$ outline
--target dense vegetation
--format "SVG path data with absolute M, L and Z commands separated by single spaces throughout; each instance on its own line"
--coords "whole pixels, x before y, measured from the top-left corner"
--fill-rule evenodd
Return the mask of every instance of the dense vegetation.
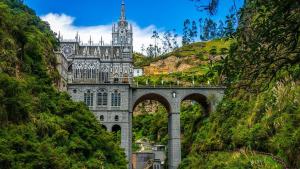
M 286 165 L 292 168 L 299 168 L 299 138 L 300 106 L 299 101 L 300 97 L 299 78 L 299 33 L 300 29 L 299 14 L 299 2 L 293 1 L 248 1 L 245 7 L 241 12 L 241 17 L 236 36 L 237 41 L 232 46 L 224 64 L 224 68 L 226 75 L 229 89 L 226 96 L 216 112 L 210 116 L 207 123 L 198 129 L 191 147 L 191 150 L 187 160 L 193 159 L 193 157 L 208 151 L 223 151 L 234 150 L 244 148 L 250 150 L 270 153 L 281 158 L 285 161 Z
M 181 119 L 183 136 L 182 141 L 183 160 L 180 168 L 249 168 L 300 168 L 299 144 L 300 140 L 300 86 L 300 51 L 299 39 L 300 29 L 300 3 L 292 0 L 285 1 L 277 0 L 272 1 L 254 0 L 248 0 L 241 11 L 239 25 L 228 53 L 226 57 L 219 64 L 218 69 L 226 75 L 225 83 L 228 87 L 226 95 L 222 102 L 218 107 L 217 111 L 206 117 L 201 116 L 201 109 L 197 109 L 194 105 L 186 111 L 186 107 L 182 106 Z M 191 121 L 185 121 L 186 115 L 190 113 Z M 160 124 L 154 123 L 154 129 Z M 152 119 L 153 123 L 159 119 Z M 150 139 L 152 134 L 147 134 Z M 150 128 L 148 132 L 154 130 Z
M 248 0 L 240 13 L 240 19 L 238 28 L 232 40 L 230 48 L 218 46 L 219 42 L 207 48 L 199 43 L 192 44 L 176 50 L 171 54 L 181 57 L 192 54 L 198 55 L 199 59 L 210 60 L 207 56 L 222 55 L 221 59 L 216 62 L 191 70 L 185 74 L 175 73 L 165 77 L 142 77 L 141 81 L 149 80 L 159 81 L 163 78 L 170 78 L 170 82 L 181 78 L 190 82 L 193 78 L 200 83 L 209 81 L 213 84 L 219 84 L 222 77 L 227 77 L 222 82 L 228 86 L 226 96 L 216 111 L 208 116 L 204 116 L 200 105 L 190 102 L 183 103 L 181 107 L 182 154 L 183 160 L 180 168 L 282 168 L 286 166 L 290 168 L 300 168 L 300 113 L 300 63 L 299 47 L 300 21 L 300 3 L 294 0 L 283 1 L 279 0 L 268 1 L 258 0 Z M 48 25 L 40 20 L 33 11 L 25 6 L 19 0 L 0 0 L 0 168 L 98 168 L 102 166 L 106 168 L 126 168 L 126 162 L 123 152 L 113 140 L 118 140 L 119 135 L 114 136 L 101 129 L 100 125 L 90 111 L 81 103 L 73 103 L 67 94 L 58 92 L 53 85 L 59 78 L 56 68 L 56 61 L 54 52 L 57 45 L 57 41 Z M 134 136 L 136 140 L 145 137 L 156 143 L 167 144 L 167 113 L 164 108 L 160 106 L 156 114 L 142 114 L 134 118 Z M 168 57 L 168 54 L 156 59 L 145 59 L 136 54 L 135 63 L 139 66 L 144 66 L 158 59 Z M 201 75 L 195 76 L 201 71 Z
M 0 0 L 0 168 L 6 169 L 13 168 L 98 168 L 102 166 L 105 168 L 126 168 L 126 163 L 125 156 L 121 148 L 113 140 L 113 136 L 102 129 L 92 113 L 81 103 L 74 103 L 67 94 L 58 92 L 54 85 L 58 78 L 58 73 L 56 69 L 56 58 L 54 52 L 57 45 L 57 40 L 47 24 L 39 19 L 32 10 L 25 6 L 18 0 Z

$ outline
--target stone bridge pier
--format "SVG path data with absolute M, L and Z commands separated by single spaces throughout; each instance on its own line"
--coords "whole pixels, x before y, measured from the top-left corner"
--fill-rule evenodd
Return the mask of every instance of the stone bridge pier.
M 168 113 L 168 134 L 169 138 L 168 143 L 168 169 L 177 169 L 181 161 L 181 145 L 180 111 L 180 106 L 182 101 L 189 100 L 195 101 L 202 105 L 204 109 L 206 114 L 213 112 L 216 108 L 217 104 L 220 102 L 223 97 L 225 88 L 223 87 L 212 87 L 176 88 L 167 88 L 135 87 L 137 88 L 132 88 L 131 93 L 132 98 L 130 103 L 132 106 L 130 112 L 133 112 L 136 106 L 140 103 L 146 100 L 154 100 L 159 102 L 164 105 Z M 132 124 L 129 125 L 132 126 Z

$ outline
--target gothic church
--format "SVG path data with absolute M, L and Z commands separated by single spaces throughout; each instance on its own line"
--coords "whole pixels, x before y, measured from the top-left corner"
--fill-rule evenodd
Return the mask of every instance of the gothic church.
M 78 35 L 72 40 L 65 40 L 59 36 L 60 44 L 60 51 L 58 52 L 60 65 L 58 69 L 62 77 L 62 82 L 63 86 L 60 88 L 65 88 L 71 96 L 73 100 L 84 102 L 94 113 L 97 118 L 108 131 L 121 130 L 121 135 L 122 139 L 121 144 L 128 158 L 130 155 L 131 139 L 130 134 L 129 111 L 130 84 L 132 83 L 133 73 L 133 62 L 132 58 L 133 50 L 133 34 L 132 25 L 127 22 L 125 14 L 125 5 L 123 0 L 121 10 L 121 15 L 117 24 L 113 24 L 112 29 L 112 41 L 110 45 L 105 45 L 102 40 L 97 44 L 95 44 L 90 40 L 88 44 L 81 43 Z

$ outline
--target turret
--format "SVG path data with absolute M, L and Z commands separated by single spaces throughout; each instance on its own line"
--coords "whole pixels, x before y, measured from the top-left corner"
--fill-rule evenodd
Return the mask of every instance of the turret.
M 117 26 L 115 25 L 114 24 L 112 28 L 113 32 L 112 35 L 113 45 L 116 46 L 126 46 L 131 47 L 132 45 L 132 28 L 131 24 L 130 27 L 126 19 L 126 15 L 125 11 L 126 11 L 125 7 L 125 3 L 124 0 L 122 0 L 121 8 L 121 12 L 119 20 Z

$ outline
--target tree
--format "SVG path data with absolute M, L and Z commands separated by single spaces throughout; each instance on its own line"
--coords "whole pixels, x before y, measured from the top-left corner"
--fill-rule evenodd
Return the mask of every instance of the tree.
M 176 38 L 178 38 L 178 34 L 177 34 L 175 29 L 173 29 L 173 34 L 172 41 L 172 45 L 174 50 L 178 48 L 179 47 L 178 43 L 178 39 Z
M 203 31 L 203 21 L 201 17 L 198 21 L 199 25 L 199 37 L 201 40 L 201 38 Z
M 198 35 L 196 34 L 198 33 L 196 21 L 193 21 L 192 23 L 191 34 L 191 38 L 193 42 L 195 42 L 195 38 L 196 39 Z
M 235 30 L 234 25 L 235 25 L 235 21 L 234 19 L 235 15 L 234 14 L 230 14 L 226 16 L 226 22 L 225 33 L 224 33 L 226 37 L 232 37 L 234 34 Z
M 167 31 L 164 33 L 162 43 L 163 41 L 163 47 L 164 53 L 166 53 L 172 51 L 173 48 L 172 43 L 172 35 L 171 31 L 167 30 L 169 31 Z
M 293 1 L 281 1 L 277 0 L 271 1 L 266 1 L 260 0 L 256 1 L 247 1 L 246 5 L 243 10 L 235 36 L 238 41 L 234 44 L 233 44 L 226 59 L 226 63 L 225 65 L 228 81 L 237 81 L 239 86 L 252 92 L 256 92 L 262 90 L 267 89 L 270 83 L 278 78 L 283 74 L 296 78 L 300 73 L 294 70 L 299 70 L 300 56 L 299 38 L 300 24 L 299 2 Z M 230 15 L 228 21 L 227 35 L 231 35 L 233 30 L 232 15 Z
M 206 17 L 204 22 L 202 34 L 200 37 L 200 39 L 203 41 L 207 41 L 209 36 L 209 29 L 207 25 L 208 25 L 208 20 Z
M 211 0 L 207 3 L 203 3 L 203 1 L 199 0 L 190 0 L 196 3 L 196 6 L 197 10 L 202 11 L 204 10 L 209 12 L 210 15 L 212 15 L 216 14 L 218 5 L 219 4 L 219 0 Z
M 224 24 L 222 20 L 220 20 L 218 25 L 217 32 L 217 37 L 220 38 L 224 37 L 225 35 Z
M 152 38 L 154 38 L 154 48 L 155 48 L 154 52 L 154 56 L 157 57 L 158 53 L 158 49 L 157 40 L 160 38 L 158 33 L 155 29 L 153 32 Z
M 149 57 L 154 57 L 155 56 L 154 52 L 155 54 L 155 48 L 151 43 L 147 48 L 146 50 L 148 58 Z
M 182 43 L 184 45 L 190 44 L 191 40 L 191 35 L 190 20 L 188 19 L 187 18 L 184 22 L 183 34 Z
M 142 44 L 141 49 L 142 54 L 144 54 L 145 50 L 146 52 L 145 46 L 146 45 Z
M 206 18 L 204 22 L 202 35 L 200 37 L 201 40 L 204 41 L 210 40 L 216 38 L 217 34 L 217 24 L 211 19 Z
M 217 31 L 218 33 L 217 28 L 217 23 L 212 20 L 211 21 L 210 25 L 211 23 L 210 27 L 211 25 L 210 30 L 210 40 L 217 38 Z

